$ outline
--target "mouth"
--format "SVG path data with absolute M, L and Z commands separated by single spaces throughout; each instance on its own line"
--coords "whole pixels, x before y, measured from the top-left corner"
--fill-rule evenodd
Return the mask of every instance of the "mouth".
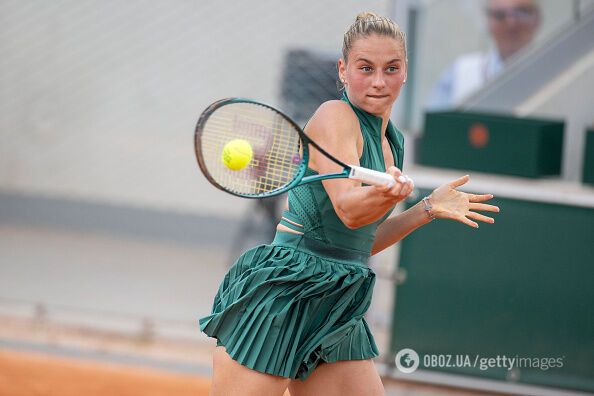
M 382 99 L 387 98 L 390 96 L 388 95 L 366 95 L 369 97 L 375 99 Z

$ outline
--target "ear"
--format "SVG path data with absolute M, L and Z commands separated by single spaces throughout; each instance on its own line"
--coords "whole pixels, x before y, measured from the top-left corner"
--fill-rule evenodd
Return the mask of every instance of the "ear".
M 346 69 L 346 65 L 343 59 L 341 58 L 340 58 L 337 63 L 338 77 L 341 82 L 344 81 L 345 77 Z
M 404 80 L 403 78 L 404 84 L 407 80 L 408 76 L 408 60 L 406 60 L 405 64 L 404 62 L 405 69 L 404 76 Z

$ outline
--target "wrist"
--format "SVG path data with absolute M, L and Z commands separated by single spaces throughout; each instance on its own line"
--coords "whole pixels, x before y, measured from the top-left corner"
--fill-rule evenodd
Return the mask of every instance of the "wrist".
M 423 210 L 428 220 L 428 222 L 432 221 L 436 216 L 435 215 L 435 210 L 431 201 L 431 196 L 426 196 L 421 200 L 421 204 L 423 208 Z

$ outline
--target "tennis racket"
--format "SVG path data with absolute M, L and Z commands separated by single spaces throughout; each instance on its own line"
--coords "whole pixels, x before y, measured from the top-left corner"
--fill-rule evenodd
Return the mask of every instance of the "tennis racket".
M 299 185 L 325 179 L 348 178 L 358 180 L 365 184 L 393 186 L 396 181 L 389 174 L 352 165 L 347 165 L 330 154 L 308 137 L 297 124 L 286 115 L 271 106 L 247 99 L 231 98 L 217 101 L 209 106 L 200 116 L 195 131 L 195 151 L 200 169 L 209 181 L 217 188 L 237 196 L 249 198 L 263 198 L 281 194 Z M 309 144 L 344 169 L 340 172 L 305 176 L 309 158 Z M 243 162 L 230 167 L 228 145 L 240 141 L 239 156 L 244 155 Z M 406 177 L 401 176 L 399 181 L 406 182 Z

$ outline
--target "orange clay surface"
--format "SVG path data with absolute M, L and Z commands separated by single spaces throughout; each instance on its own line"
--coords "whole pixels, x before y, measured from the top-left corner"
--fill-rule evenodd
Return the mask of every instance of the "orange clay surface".
M 196 375 L 173 373 L 156 369 L 135 367 L 126 365 L 60 357 L 36 353 L 10 351 L 0 349 L 0 396 L 155 396 L 208 396 L 210 379 Z M 414 396 L 463 396 L 495 396 L 491 393 L 438 388 L 425 385 L 400 383 L 386 379 L 383 385 L 394 386 L 403 394 Z M 291 396 L 287 390 L 283 396 Z
M 114 396 L 135 395 L 144 395 L 148 396 L 159 395 L 197 396 L 208 395 L 210 379 L 194 376 L 164 372 L 153 369 L 139 368 L 113 364 L 101 363 L 35 354 L 0 350 L 0 396 L 39 396 L 43 395 L 78 396 L 110 395 Z
M 0 396 L 106 396 L 131 396 L 135 395 L 150 396 L 162 395 L 171 396 L 207 396 L 211 379 L 187 374 L 178 374 L 152 369 L 59 357 L 41 354 L 0 350 Z M 287 391 L 284 396 L 290 396 Z

